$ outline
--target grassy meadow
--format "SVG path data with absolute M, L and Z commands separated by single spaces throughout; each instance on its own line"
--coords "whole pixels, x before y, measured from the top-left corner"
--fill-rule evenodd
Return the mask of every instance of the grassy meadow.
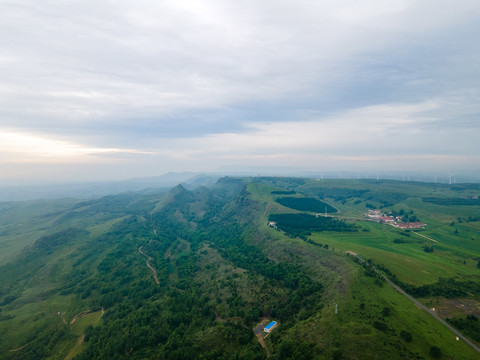
M 480 259 L 480 221 L 468 222 L 457 219 L 480 218 L 480 206 L 445 206 L 423 202 L 422 197 L 433 196 L 443 198 L 466 196 L 478 196 L 480 191 L 468 188 L 464 190 L 453 190 L 447 185 L 401 182 L 348 180 L 306 180 L 304 184 L 294 187 L 297 193 L 290 196 L 311 196 L 315 194 L 328 194 L 328 189 L 344 189 L 346 194 L 356 189 L 366 189 L 370 192 L 363 198 L 347 198 L 336 200 L 324 195 L 324 200 L 341 211 L 330 215 L 355 223 L 359 228 L 356 233 L 328 231 L 313 233 L 309 238 L 316 243 L 328 246 L 338 251 L 352 251 L 379 264 L 383 264 L 403 281 L 416 286 L 436 282 L 439 277 L 450 277 L 471 278 L 479 275 L 477 264 Z M 396 210 L 413 211 L 421 221 L 427 224 L 425 229 L 413 231 L 406 231 L 384 224 L 367 221 L 365 204 L 369 203 L 381 209 L 382 203 L 377 200 L 382 198 L 383 193 L 387 199 L 392 194 L 404 194 L 406 199 L 384 207 L 383 211 Z M 276 198 L 283 195 L 275 195 L 271 192 L 279 189 L 256 184 L 255 196 L 257 200 L 269 206 L 268 214 L 297 212 L 286 208 L 275 202 Z M 424 251 L 424 245 L 435 247 L 431 254 Z M 395 238 L 401 241 L 395 243 Z

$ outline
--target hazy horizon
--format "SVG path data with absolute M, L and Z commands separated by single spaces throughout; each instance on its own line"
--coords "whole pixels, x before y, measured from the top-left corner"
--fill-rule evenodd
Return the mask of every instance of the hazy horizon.
M 104 1 L 73 3 L 21 0 L 0 3 L 1 15 L 0 96 L 0 183 L 39 181 L 46 183 L 121 180 L 161 175 L 170 172 L 214 172 L 229 168 L 278 168 L 307 169 L 314 172 L 421 172 L 444 176 L 466 174 L 475 178 L 480 177 L 480 120 L 479 49 L 475 35 L 479 32 L 480 7 L 476 1 L 368 1 L 360 3 L 348 0 L 340 3 L 303 1 L 232 2 L 196 1 L 116 3 Z

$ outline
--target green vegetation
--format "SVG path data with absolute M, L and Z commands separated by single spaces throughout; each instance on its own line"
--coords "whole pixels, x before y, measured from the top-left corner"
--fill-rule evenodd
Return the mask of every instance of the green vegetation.
M 276 190 L 278 191 L 271 191 L 271 194 L 278 195 L 291 195 L 296 194 L 296 192 L 292 190 L 288 191 Z
M 386 183 L 382 182 L 368 181 L 363 180 L 359 181 L 350 181 L 348 187 L 338 187 L 339 183 L 336 184 L 328 181 L 322 181 L 323 185 L 318 185 L 314 182 L 311 182 L 299 187 L 297 191 L 301 191 L 307 194 L 318 196 L 322 198 L 331 198 L 343 204 L 350 199 L 357 199 L 357 204 L 360 204 L 363 199 L 363 201 L 376 202 L 379 206 L 384 207 L 392 206 L 405 200 L 408 198 L 408 194 L 396 191 L 392 188 L 378 190 L 378 186 Z M 364 184 L 373 185 L 373 187 L 365 188 Z M 332 183 L 332 187 L 324 185 Z M 371 203 L 370 207 L 375 207 Z
M 432 253 L 434 250 L 433 244 L 432 246 L 425 245 L 423 249 L 424 249 L 424 252 L 428 253 Z
M 460 330 L 465 334 L 470 337 L 475 341 L 480 342 L 480 323 L 477 317 L 473 315 L 468 315 L 464 318 L 460 318 L 456 317 L 447 319 L 450 323 Z
M 449 206 L 456 205 L 467 206 L 471 206 L 480 205 L 480 199 L 476 198 L 439 198 L 429 197 L 425 197 L 421 199 L 425 202 L 428 202 L 439 205 Z
M 283 231 L 292 236 L 298 236 L 304 238 L 313 232 L 330 231 L 355 231 L 358 229 L 353 225 L 349 224 L 334 218 L 313 215 L 302 213 L 295 213 L 293 214 L 274 214 L 270 215 L 269 220 L 275 222 L 278 229 Z
M 396 281 L 409 293 L 417 297 L 422 297 L 441 296 L 447 298 L 469 298 L 467 297 L 478 298 L 480 295 L 480 283 L 477 281 L 458 281 L 452 278 L 448 279 L 440 278 L 436 283 L 415 287 Z
M 321 213 L 327 212 L 329 213 L 333 213 L 337 212 L 337 209 L 323 202 L 313 198 L 284 197 L 274 200 L 284 206 L 297 210 L 303 211 L 307 211 Z
M 322 198 L 331 198 L 338 201 L 346 200 L 350 198 L 365 198 L 365 195 L 371 190 L 365 189 L 359 189 L 337 188 L 326 188 L 318 187 L 314 189 L 318 192 L 318 196 Z
M 78 200 L 0 204 L 0 248 L 8 251 L 0 259 L 0 359 L 265 359 L 267 354 L 252 330 L 261 320 L 274 319 L 281 325 L 264 340 L 272 359 L 411 359 L 450 358 L 469 360 L 478 355 L 429 314 L 393 289 L 370 265 L 375 264 L 377 268 L 427 305 L 443 299 L 466 299 L 476 305 L 480 296 L 479 266 L 480 240 L 480 208 L 461 205 L 445 206 L 421 200 L 425 198 L 451 198 L 475 196 L 478 187 L 380 181 L 315 180 L 288 178 L 221 179 L 212 189 L 200 188 L 190 191 L 179 185 L 167 193 L 132 193 L 85 201 Z M 400 216 L 417 217 L 428 224 L 425 230 L 413 232 L 366 220 L 365 211 L 368 204 Z M 479 314 L 465 314 L 456 312 L 448 321 L 477 342 Z M 298 211 L 323 213 L 328 205 L 336 217 L 316 216 Z M 346 251 L 358 253 L 360 257 L 348 255 Z M 331 204 L 318 200 L 317 195 Z

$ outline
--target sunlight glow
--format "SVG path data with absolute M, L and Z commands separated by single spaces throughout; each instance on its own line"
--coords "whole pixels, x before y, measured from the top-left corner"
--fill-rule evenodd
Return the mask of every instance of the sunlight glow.
M 35 134 L 28 134 L 14 131 L 0 130 L 0 156 L 3 161 L 14 162 L 23 161 L 23 162 L 44 160 L 48 162 L 86 160 L 95 156 L 117 154 L 152 154 L 154 153 L 141 151 L 133 149 L 92 147 L 68 141 L 53 139 L 53 138 Z

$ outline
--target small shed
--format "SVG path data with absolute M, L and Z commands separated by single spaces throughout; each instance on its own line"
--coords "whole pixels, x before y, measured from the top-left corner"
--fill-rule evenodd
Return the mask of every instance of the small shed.
M 273 321 L 271 322 L 264 328 L 264 332 L 269 333 L 277 326 L 277 322 Z

